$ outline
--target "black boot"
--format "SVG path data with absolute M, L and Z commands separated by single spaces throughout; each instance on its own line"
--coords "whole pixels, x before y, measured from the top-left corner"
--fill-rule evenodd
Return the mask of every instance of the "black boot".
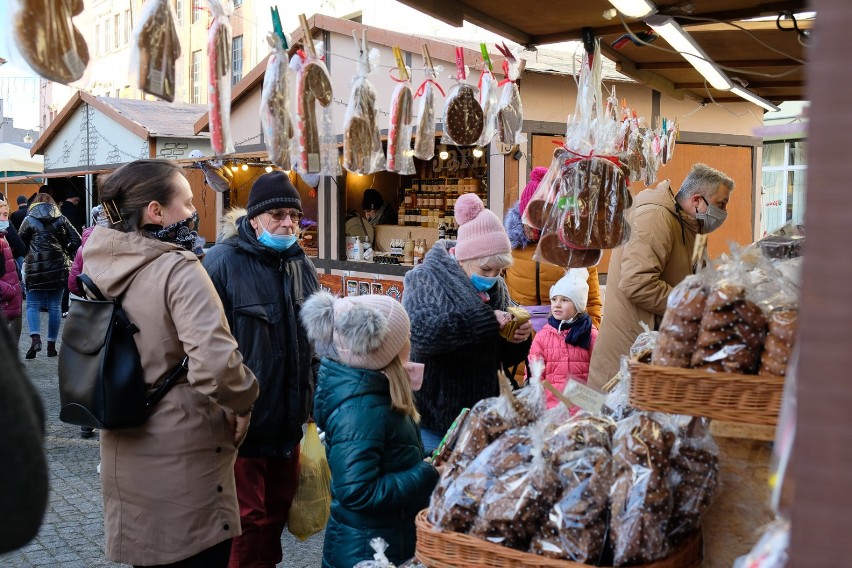
M 81 427 L 81 435 L 80 433 L 81 438 L 86 439 L 92 438 L 94 435 L 94 429 L 90 427 L 82 426 Z
M 50 357 L 55 357 L 59 354 L 58 353 L 56 349 L 56 342 L 54 341 L 48 341 L 47 344 L 47 356 Z
M 34 359 L 37 352 L 41 351 L 42 345 L 39 334 L 35 334 L 31 336 L 32 342 L 30 349 L 27 352 L 25 356 L 26 359 Z

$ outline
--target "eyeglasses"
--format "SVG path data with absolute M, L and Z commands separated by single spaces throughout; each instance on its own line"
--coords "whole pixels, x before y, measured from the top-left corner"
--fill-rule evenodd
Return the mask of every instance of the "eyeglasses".
M 280 222 L 284 220 L 289 217 L 293 223 L 299 223 L 304 216 L 302 212 L 295 210 L 271 210 L 266 212 L 268 214 L 275 220 Z

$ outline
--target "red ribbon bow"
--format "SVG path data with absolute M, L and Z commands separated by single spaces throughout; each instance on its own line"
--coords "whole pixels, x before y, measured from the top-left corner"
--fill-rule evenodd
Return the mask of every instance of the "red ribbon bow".
M 426 85 L 428 83 L 432 83 L 440 91 L 442 96 L 446 97 L 445 93 L 442 88 L 437 82 L 430 78 L 428 78 L 421 83 L 414 96 L 416 98 L 424 94 Z

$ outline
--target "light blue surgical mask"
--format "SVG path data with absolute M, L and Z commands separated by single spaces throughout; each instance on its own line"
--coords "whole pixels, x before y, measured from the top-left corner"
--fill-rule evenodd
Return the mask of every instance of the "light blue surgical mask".
M 5 232 L 8 228 L 9 225 L 9 221 L 7 220 L 3 220 L 5 221 L 0 221 L 0 231 L 4 231 Z
M 491 277 L 486 277 L 474 272 L 470 277 L 471 282 L 477 291 L 481 292 L 485 292 L 491 289 L 497 282 L 498 278 L 497 276 Z
M 287 250 L 296 243 L 298 237 L 294 234 L 290 235 L 279 235 L 270 233 L 265 227 L 262 233 L 258 238 L 258 241 L 263 245 L 280 252 Z

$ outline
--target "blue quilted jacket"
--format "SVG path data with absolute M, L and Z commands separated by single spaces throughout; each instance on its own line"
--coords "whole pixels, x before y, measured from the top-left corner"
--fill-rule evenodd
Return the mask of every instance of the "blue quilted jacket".
M 415 537 L 414 519 L 418 511 L 428 506 L 429 498 L 438 480 L 437 469 L 423 461 L 423 448 L 418 427 L 410 417 L 392 409 L 388 379 L 378 371 L 353 368 L 328 358 L 323 358 L 319 370 L 314 405 L 314 416 L 318 426 L 326 435 L 325 441 L 332 478 L 332 494 L 331 515 L 326 530 L 323 553 L 323 568 L 350 568 L 359 561 L 372 559 L 374 552 L 369 543 L 372 538 L 381 537 L 389 544 L 386 554 L 397 566 L 414 555 Z

